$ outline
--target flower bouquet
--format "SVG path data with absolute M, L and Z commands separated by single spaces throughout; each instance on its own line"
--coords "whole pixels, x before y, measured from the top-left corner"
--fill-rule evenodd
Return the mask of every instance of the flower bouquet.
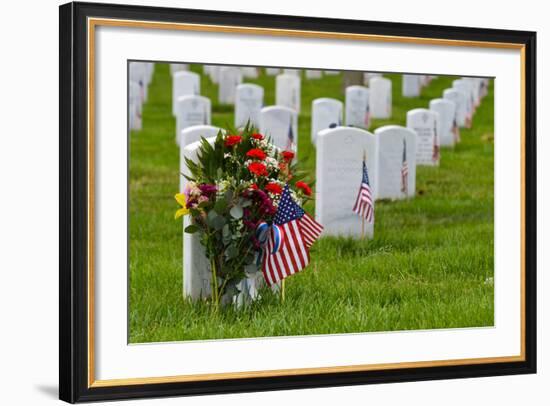
M 296 170 L 293 151 L 280 150 L 273 145 L 270 140 L 247 125 L 238 135 L 229 131 L 220 131 L 214 140 L 201 139 L 196 161 L 186 159 L 189 175 L 185 189 L 174 197 L 182 207 L 176 213 L 176 218 L 186 215 L 191 216 L 191 222 L 185 229 L 185 233 L 199 233 L 200 242 L 210 265 L 212 301 L 216 310 L 222 298 L 238 294 L 239 282 L 246 277 L 245 269 L 255 268 L 257 272 L 263 271 L 267 284 L 271 286 L 298 270 L 297 266 L 287 263 L 287 269 L 273 277 L 273 266 L 268 265 L 286 250 L 293 248 L 296 236 L 284 231 L 286 217 L 288 204 L 292 205 L 292 212 L 300 218 L 306 218 L 316 224 L 300 207 L 313 195 L 310 186 L 302 180 L 303 174 Z M 307 229 L 307 250 L 320 233 L 311 233 Z M 282 200 L 285 204 L 285 210 L 279 210 Z M 303 237 L 298 227 L 298 239 Z M 303 258 L 301 264 L 308 265 Z

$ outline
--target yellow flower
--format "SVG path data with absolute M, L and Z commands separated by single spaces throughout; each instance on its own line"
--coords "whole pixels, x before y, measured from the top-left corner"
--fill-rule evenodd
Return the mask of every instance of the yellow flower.
M 189 210 L 187 209 L 186 202 L 186 198 L 184 194 L 180 193 L 179 193 L 175 195 L 175 197 L 176 201 L 183 207 L 176 211 L 175 215 L 175 219 L 179 219 L 178 218 L 183 216 L 189 214 Z

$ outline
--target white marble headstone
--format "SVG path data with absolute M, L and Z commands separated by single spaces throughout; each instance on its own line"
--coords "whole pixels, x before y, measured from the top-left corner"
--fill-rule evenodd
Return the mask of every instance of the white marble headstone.
M 195 96 L 183 96 L 177 99 L 176 104 L 176 143 L 182 130 L 188 127 L 198 125 L 210 125 L 211 119 L 211 102 L 207 97 L 193 95 Z
M 254 127 L 259 127 L 259 120 L 260 112 L 263 106 L 264 90 L 260 85 L 246 83 L 238 85 L 236 90 L 235 111 L 235 127 L 238 128 L 244 127 L 249 120 Z
M 438 120 L 438 113 L 422 108 L 407 111 L 407 128 L 411 129 L 417 134 L 416 151 L 416 165 L 420 165 L 435 166 L 439 165 L 439 141 L 437 132 Z
M 204 65 L 203 70 L 204 68 L 204 73 L 208 75 L 213 83 L 218 84 L 219 82 L 219 75 L 221 67 L 222 66 L 216 65 Z
M 480 103 L 481 97 L 481 91 L 482 79 L 480 78 L 470 77 L 466 77 L 461 79 L 469 83 L 472 91 L 472 93 L 474 104 L 474 109 L 478 107 Z
M 211 275 L 209 262 L 205 255 L 204 248 L 200 242 L 200 237 L 197 233 L 191 234 L 183 232 L 183 297 L 195 300 L 208 298 L 211 294 Z M 197 163 L 197 153 L 200 147 L 200 142 L 197 141 L 180 149 L 180 172 L 184 175 L 191 175 L 185 163 L 185 157 Z M 190 217 L 186 215 L 183 220 L 183 230 L 191 224 Z M 188 182 L 186 178 L 182 175 L 181 191 L 183 191 Z M 215 138 L 209 138 L 210 144 L 214 143 Z
M 352 211 L 361 185 L 362 177 L 362 164 L 365 153 L 370 185 L 374 195 L 376 195 L 378 156 L 378 150 L 375 135 L 363 129 L 348 127 L 336 127 L 338 128 L 320 131 L 317 137 L 316 162 L 316 220 L 324 226 L 323 236 L 350 236 L 358 238 L 362 235 L 362 218 Z M 365 221 L 364 228 L 366 237 L 372 238 L 375 226 Z
M 283 106 L 293 109 L 298 113 L 300 112 L 301 95 L 301 81 L 298 76 L 286 74 L 281 74 L 276 77 L 276 105 Z
M 240 68 L 236 67 L 221 67 L 219 74 L 219 86 L 218 99 L 219 103 L 224 104 L 234 104 L 235 100 L 236 89 L 238 85 L 242 83 L 242 73 Z
M 254 79 L 258 78 L 258 68 L 254 67 L 241 67 L 242 74 L 244 78 L 247 78 Z
M 173 114 L 176 115 L 176 102 L 180 96 L 194 95 L 200 95 L 200 76 L 194 72 L 186 71 L 178 71 L 173 74 L 172 79 L 172 90 Z
M 283 69 L 283 74 L 290 75 L 292 75 L 300 77 L 301 75 L 301 70 L 299 69 L 290 69 L 287 68 Z
M 454 146 L 455 138 L 453 131 L 456 113 L 455 108 L 455 104 L 452 100 L 438 98 L 431 100 L 429 106 L 431 111 L 436 111 L 439 115 L 439 134 L 441 146 Z
M 312 143 L 316 144 L 316 137 L 319 131 L 328 128 L 333 128 L 343 125 L 343 106 L 342 102 L 336 99 L 328 98 L 320 98 L 313 100 L 312 105 L 311 139 Z
M 490 79 L 486 78 L 481 78 L 480 83 L 480 99 L 482 99 L 487 96 L 489 88 L 490 83 Z
M 393 125 L 389 125 L 378 128 L 375 132 L 377 140 L 379 153 L 378 158 L 378 184 L 376 197 L 379 199 L 401 199 L 409 197 L 414 197 L 416 184 L 416 133 L 409 129 L 401 126 Z M 408 174 L 403 178 L 403 170 L 406 165 Z
M 446 89 L 443 93 L 443 98 L 451 101 L 455 103 L 455 112 L 456 116 L 455 118 L 458 126 L 461 128 L 465 127 L 466 123 L 466 114 L 467 116 L 466 107 L 466 102 L 464 93 L 459 91 L 456 89 Z
M 370 95 L 369 104 L 372 118 L 377 118 L 384 119 L 391 118 L 392 114 L 392 83 L 390 79 L 379 77 L 372 77 L 369 82 Z
M 293 110 L 283 106 L 269 106 L 262 109 L 260 115 L 260 132 L 266 136 L 271 138 L 275 146 L 283 150 L 294 150 L 297 155 L 298 135 L 298 114 Z
M 213 126 L 201 124 L 197 125 L 190 126 L 181 130 L 180 136 L 178 138 L 178 146 L 183 147 L 200 140 L 202 138 L 209 138 L 217 136 L 217 135 L 221 128 Z
M 453 81 L 453 88 L 459 91 L 464 94 L 465 99 L 466 119 L 466 125 L 468 128 L 471 124 L 471 120 L 473 116 L 474 110 L 474 102 L 473 98 L 472 89 L 470 83 L 461 79 Z
M 367 87 L 354 85 L 346 88 L 345 99 L 345 125 L 350 126 L 368 129 L 370 125 L 369 89 Z
M 143 62 L 129 62 L 129 81 L 133 81 L 139 84 L 141 92 L 140 91 L 141 98 L 143 103 L 147 101 L 148 93 L 148 82 L 149 84 L 148 75 L 148 71 L 147 64 Z
M 186 180 L 183 175 L 186 171 L 186 167 L 183 152 L 184 148 L 204 138 L 211 139 L 215 139 L 215 138 L 220 130 L 220 128 L 208 125 L 195 125 L 182 130 L 178 139 L 178 144 L 180 148 L 180 191 L 184 190 Z
M 341 72 L 337 70 L 324 70 L 324 74 L 330 76 L 335 76 L 340 74 Z
M 177 72 L 182 71 L 187 71 L 189 70 L 189 66 L 188 64 L 178 63 L 171 63 L 170 66 L 170 71 L 171 75 L 172 75 Z
M 147 62 L 145 63 L 146 77 L 146 82 L 148 86 L 152 80 L 154 72 L 155 65 L 156 64 L 151 62 Z
M 368 85 L 371 79 L 375 77 L 380 77 L 384 76 L 380 73 L 370 72 L 364 72 L 363 75 L 363 83 L 366 85 Z
M 281 73 L 281 69 L 279 68 L 265 68 L 266 72 L 266 75 L 271 76 L 275 76 L 280 74 Z
M 417 97 L 420 95 L 422 75 L 408 74 L 403 74 L 402 77 L 402 93 L 403 97 L 409 98 L 413 97 Z
M 305 74 L 306 79 L 318 79 L 322 78 L 322 74 L 324 73 L 320 70 L 307 70 L 306 69 Z
M 129 86 L 129 123 L 130 129 L 135 130 L 141 130 L 142 126 L 142 107 L 141 88 L 138 83 L 134 81 L 130 81 Z

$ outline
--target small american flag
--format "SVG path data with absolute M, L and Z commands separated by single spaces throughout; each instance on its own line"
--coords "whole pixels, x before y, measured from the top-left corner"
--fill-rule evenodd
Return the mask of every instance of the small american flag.
M 300 223 L 300 214 L 297 210 L 298 205 L 292 200 L 288 185 L 286 185 L 278 205 L 278 209 L 273 222 L 278 226 L 284 236 L 281 242 L 280 248 L 274 253 L 272 253 L 276 243 L 274 234 L 270 233 L 267 241 L 262 260 L 262 269 L 266 282 L 270 286 L 302 270 L 308 265 L 310 260 L 308 246 L 304 237 Z
M 287 144 L 286 149 L 293 152 L 295 144 L 295 139 L 293 131 L 293 117 L 291 116 L 289 124 L 289 128 L 287 138 Z
M 374 209 L 373 198 L 368 176 L 367 166 L 364 157 L 363 161 L 362 178 L 361 185 L 353 208 L 353 212 L 366 219 L 370 223 L 374 223 Z
M 404 194 L 408 194 L 408 178 L 409 170 L 407 160 L 407 154 L 406 150 L 407 148 L 405 139 L 403 139 L 403 153 L 402 157 L 401 178 L 401 190 Z
M 365 128 L 369 128 L 370 124 L 370 107 L 367 99 L 367 102 L 365 116 L 364 124 Z
M 296 210 L 297 214 L 300 219 L 300 226 L 302 233 L 304 241 L 308 249 L 312 246 L 315 241 L 319 238 L 323 230 L 323 226 L 317 222 L 299 206 L 296 203 Z
M 460 142 L 460 133 L 459 126 L 458 126 L 456 118 L 453 121 L 453 125 L 452 130 L 454 137 L 454 142 L 456 143 Z
M 144 101 L 145 103 L 145 86 L 144 81 L 140 79 L 138 82 L 140 89 L 140 96 L 142 104 Z

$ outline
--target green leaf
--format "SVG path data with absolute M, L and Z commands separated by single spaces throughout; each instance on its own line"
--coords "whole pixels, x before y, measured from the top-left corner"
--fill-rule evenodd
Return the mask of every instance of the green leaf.
M 238 205 L 231 207 L 230 214 L 231 216 L 236 219 L 241 219 L 243 215 L 243 210 L 242 206 Z
M 226 200 L 224 199 L 218 199 L 215 204 L 214 209 L 216 212 L 217 213 L 221 215 L 226 211 L 228 205 Z
M 231 232 L 228 224 L 225 224 L 222 230 L 222 233 L 223 237 L 229 237 L 231 236 Z
M 228 204 L 232 203 L 233 197 L 233 191 L 230 189 L 228 189 L 225 193 L 225 197 L 227 204 Z
M 214 223 L 213 225 L 214 220 L 218 217 L 217 213 L 215 211 L 212 211 L 208 212 L 207 218 L 206 220 L 209 227 L 214 227 Z
M 199 227 L 197 226 L 198 225 L 192 224 L 188 226 L 187 226 L 184 231 L 187 233 L 192 234 L 198 231 L 199 231 Z
M 213 225 L 214 229 L 219 230 L 224 229 L 222 228 L 226 225 L 226 221 L 225 218 L 221 216 L 216 216 L 212 222 L 212 227 Z
M 238 255 L 238 251 L 235 244 L 232 244 L 228 246 L 225 253 L 228 259 L 230 259 L 234 258 Z

